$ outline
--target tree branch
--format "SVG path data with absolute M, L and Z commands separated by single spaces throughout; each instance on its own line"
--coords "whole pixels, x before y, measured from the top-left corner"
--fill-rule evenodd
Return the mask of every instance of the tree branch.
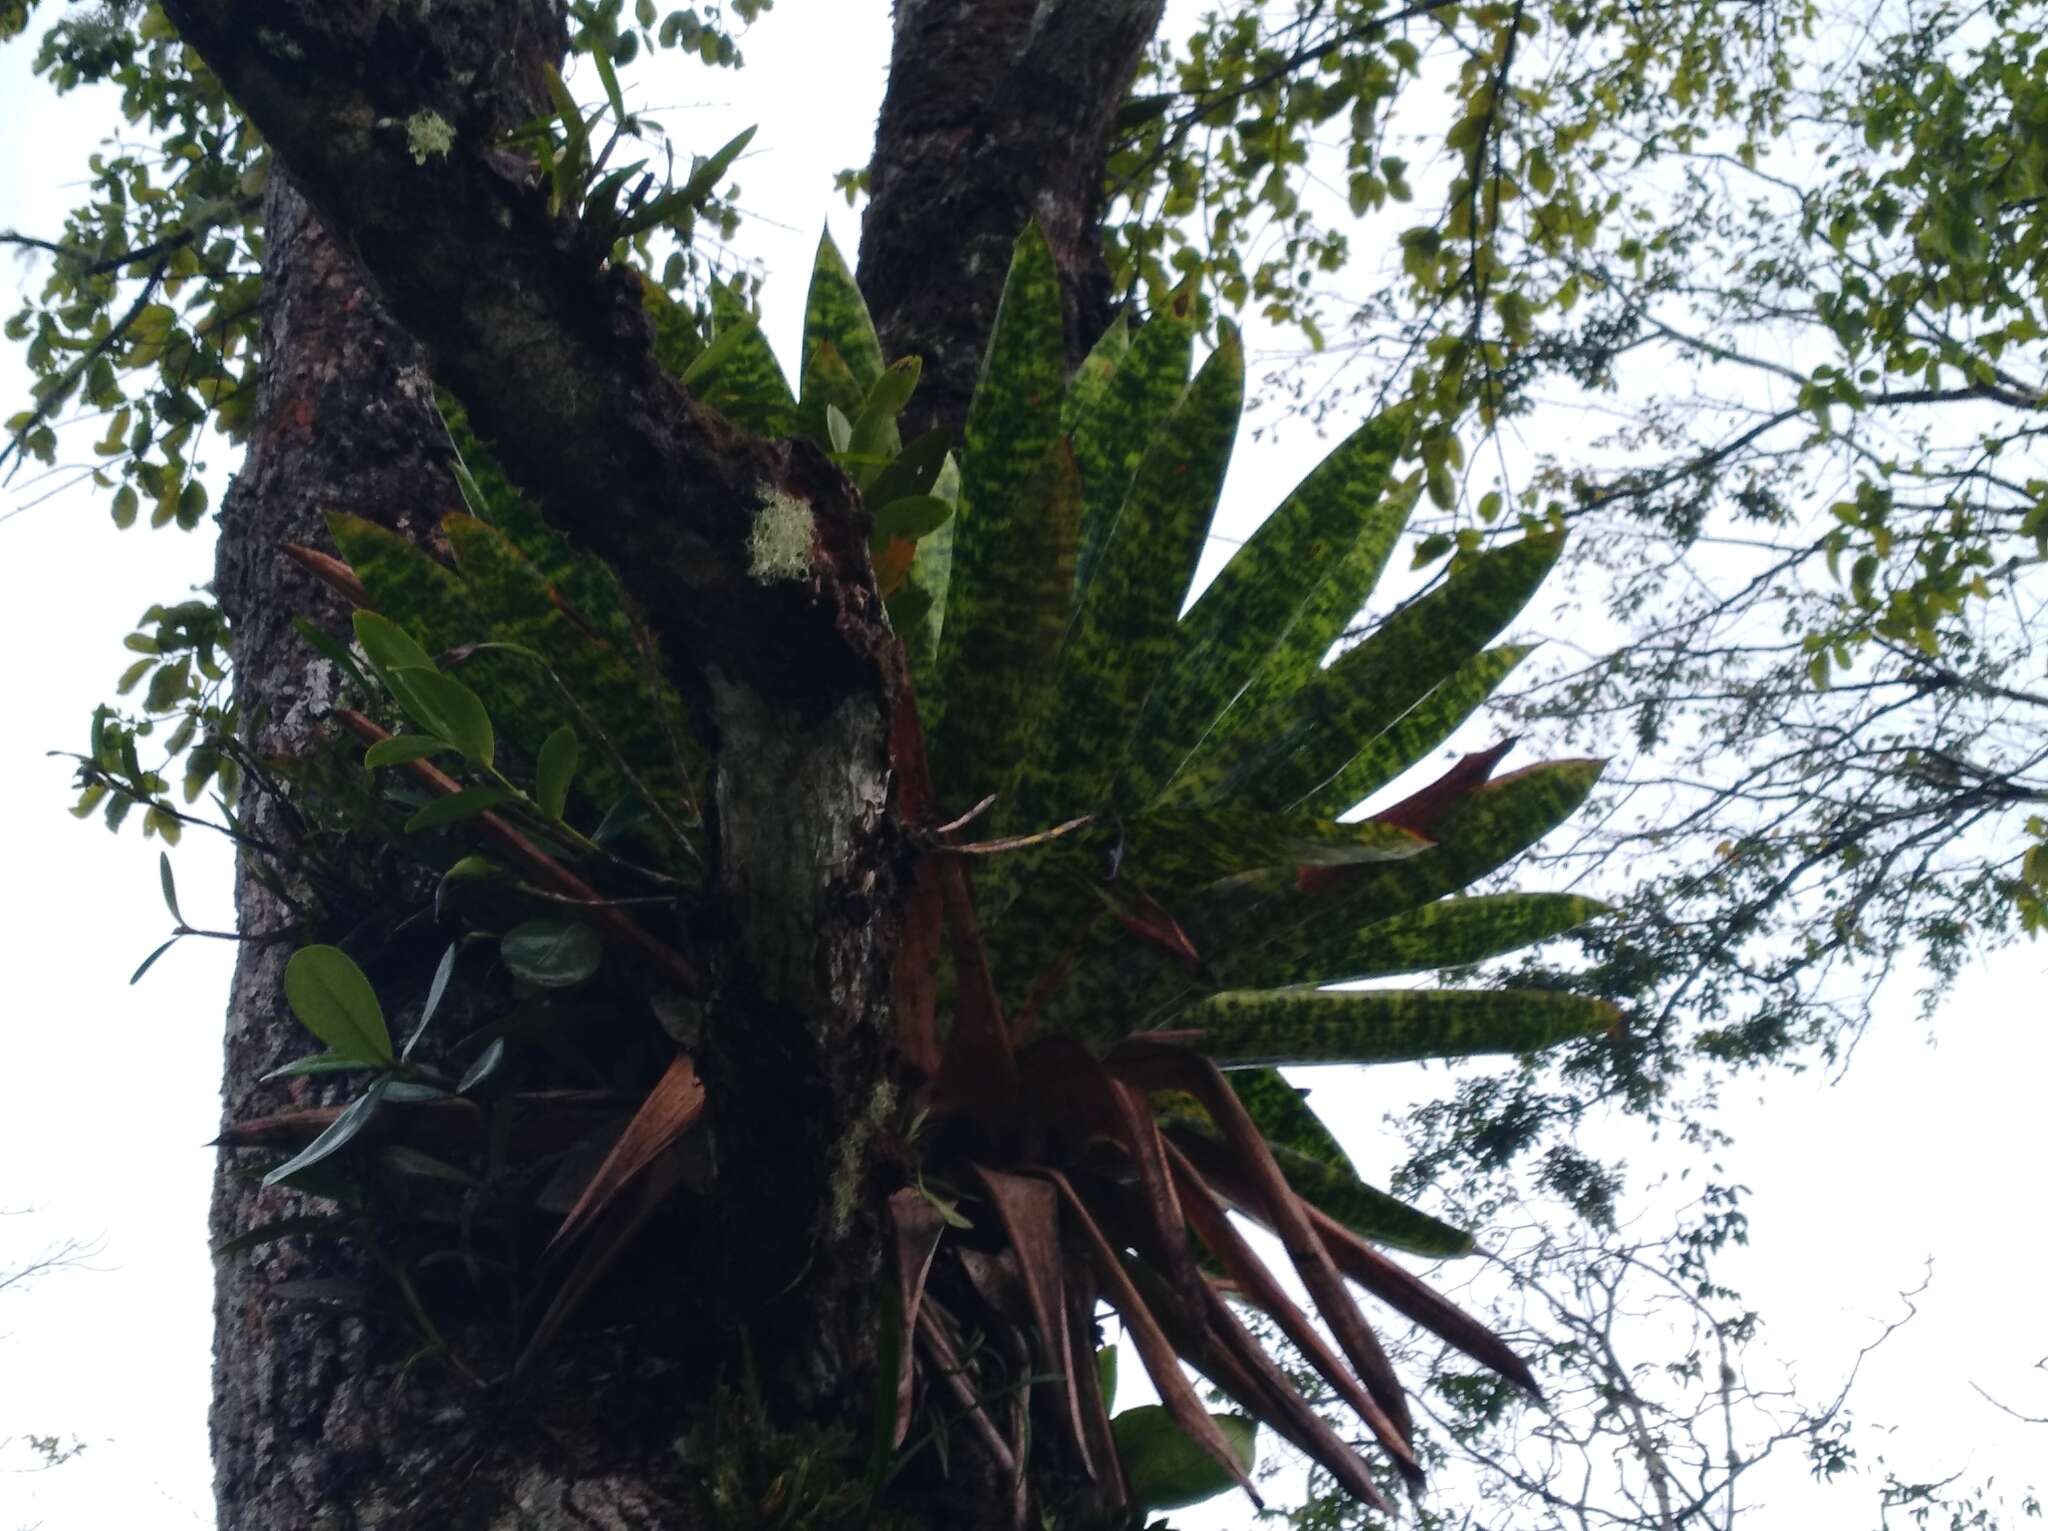
M 815 448 L 753 440 L 689 399 L 658 363 L 635 276 L 591 266 L 573 218 L 551 215 L 531 165 L 493 146 L 559 45 L 559 16 L 546 0 L 464 6 L 454 18 L 355 0 L 170 0 L 166 11 L 278 152 L 323 218 L 350 239 L 393 316 L 431 349 L 436 373 L 556 526 L 612 563 L 631 593 L 673 641 L 678 677 L 695 696 L 724 683 L 814 718 L 860 690 L 883 697 L 894 653 L 866 563 L 864 518 L 845 479 Z M 768 510 L 812 529 L 808 572 L 795 578 L 757 574 L 750 550 L 758 521 Z M 454 132 L 451 148 L 422 147 L 421 128 L 437 121 Z

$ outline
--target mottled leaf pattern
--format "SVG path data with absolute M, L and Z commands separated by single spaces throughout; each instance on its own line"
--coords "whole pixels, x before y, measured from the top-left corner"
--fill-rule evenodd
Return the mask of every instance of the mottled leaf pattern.
M 1106 407 L 1108 387 L 1130 350 L 1130 329 L 1127 311 L 1121 311 L 1094 345 L 1071 381 L 1062 410 L 1061 429 L 1071 437 L 1087 422 L 1097 419 Z
M 696 379 L 693 391 L 700 400 L 755 434 L 778 438 L 796 433 L 798 418 L 796 402 L 772 350 L 756 325 L 746 333 L 720 363 Z M 753 318 L 742 298 L 724 283 L 711 282 L 714 339 Z
M 1107 542 L 1134 475 L 1154 435 L 1186 390 L 1191 369 L 1197 309 L 1192 286 L 1183 286 L 1136 332 L 1112 374 L 1102 382 L 1095 407 L 1078 402 L 1069 424 L 1085 490 L 1081 548 L 1076 572 L 1077 588 L 1086 588 Z
M 1259 1129 L 1270 1142 L 1326 1164 L 1355 1178 L 1356 1170 L 1350 1158 L 1308 1102 L 1309 1091 L 1295 1087 L 1275 1068 L 1232 1070 L 1228 1082 Z
M 1311 893 L 1293 871 L 1244 874 L 1218 882 L 1179 901 L 1175 911 L 1222 986 L 1260 989 L 1335 981 L 1360 931 L 1458 891 L 1531 845 L 1576 809 L 1597 779 L 1600 762 L 1569 761 L 1531 767 L 1490 781 L 1437 826 L 1435 848 L 1407 860 L 1356 866 L 1334 884 Z M 1165 1024 L 1207 991 L 1156 957 L 1097 930 L 1085 940 L 1059 992 L 1045 1005 L 1045 1023 L 1098 1041 Z
M 692 787 L 688 777 L 706 778 L 708 759 L 674 760 L 651 695 L 653 680 L 637 654 L 621 652 L 586 632 L 558 608 L 540 571 L 490 526 L 467 516 L 451 516 L 443 523 L 473 604 L 486 615 L 499 639 L 535 650 L 570 692 L 603 736 L 591 738 L 580 769 L 585 789 L 599 802 L 612 803 L 632 790 L 619 770 L 619 757 L 632 764 L 645 785 L 668 800 L 687 801 Z M 462 666 L 461 673 L 482 691 L 506 730 L 532 750 L 557 727 L 583 723 L 533 661 L 515 655 L 482 653 Z M 663 701 L 670 717 L 681 717 L 681 702 L 671 694 Z M 516 713 L 495 699 L 501 694 L 512 700 Z M 677 741 L 695 756 L 695 742 Z
M 1315 982 L 1340 983 L 1472 964 L 1561 935 L 1606 911 L 1606 904 L 1577 895 L 1549 893 L 1509 893 L 1443 899 L 1357 930 L 1327 958 L 1328 966 Z
M 987 752 L 991 743 L 1015 744 L 1015 716 L 1025 700 L 1008 689 L 1022 662 L 1015 652 L 1023 632 L 1036 631 L 1049 561 L 1072 559 L 1058 550 L 1072 535 L 1052 521 L 1045 496 L 1064 390 L 1065 342 L 1058 273 L 1044 235 L 1034 225 L 1020 238 L 999 306 L 982 375 L 964 428 L 959 509 L 954 519 L 951 581 L 937 659 L 937 707 L 924 713 L 939 803 L 958 812 L 1005 783 L 1017 756 Z M 1026 667 L 1034 682 L 1044 655 L 1033 655 Z
M 867 306 L 836 244 L 827 231 L 819 241 L 806 303 L 803 342 L 804 365 L 807 373 L 810 358 L 821 343 L 832 345 L 862 395 L 872 387 L 883 371 L 884 358 Z
M 1135 731 L 1123 781 L 1125 802 L 1148 803 L 1251 684 L 1305 605 L 1364 538 L 1376 549 L 1405 521 L 1405 513 L 1382 505 L 1384 487 L 1410 426 L 1405 412 L 1370 419 L 1316 467 L 1251 536 L 1204 591 L 1177 627 L 1170 666 L 1148 701 Z
M 797 413 L 798 431 L 823 445 L 830 443 L 826 409 L 835 408 L 850 421 L 860 412 L 865 394 L 846 361 L 830 341 L 821 341 L 806 352 L 801 375 L 801 398 Z
M 1060 659 L 1056 709 L 1047 719 L 1019 784 L 1012 824 L 1091 810 L 1105 802 L 1136 718 L 1174 642 L 1175 623 L 1221 490 L 1243 398 L 1243 355 L 1239 338 L 1229 331 L 1145 452 L 1092 579 L 1083 587 Z
M 1342 770 L 1303 801 L 1305 811 L 1343 813 L 1367 798 L 1436 749 L 1496 690 L 1510 672 L 1533 650 L 1533 645 L 1505 645 L 1480 652 L 1425 696 L 1416 705 L 1362 749 Z
M 326 518 L 329 532 L 341 553 L 370 594 L 376 610 L 416 638 L 431 656 L 475 639 L 475 635 L 487 630 L 480 612 L 471 601 L 460 577 L 413 541 L 363 518 L 334 512 Z
M 1224 1067 L 1265 1067 L 1344 1063 L 1368 1064 L 1534 1051 L 1615 1025 L 1619 1013 L 1604 1002 L 1562 992 L 1478 989 L 1376 990 L 1354 992 L 1293 990 L 1225 992 L 1208 997 L 1177 1019 L 1177 1027 L 1201 1031 L 1199 1049 Z
M 1326 785 L 1369 742 L 1470 659 L 1521 609 L 1554 562 L 1563 539 L 1545 532 L 1481 555 L 1464 571 L 1389 617 L 1364 641 L 1315 674 L 1293 694 L 1261 706 L 1186 769 L 1167 790 L 1166 799 L 1177 802 L 1228 801 L 1243 807 L 1282 810 L 1296 807 Z
M 1309 1204 L 1366 1239 L 1434 1258 L 1456 1258 L 1472 1251 L 1472 1236 L 1362 1181 L 1352 1172 L 1274 1141 L 1267 1146 L 1286 1183 Z M 1264 1198 L 1213 1122 L 1176 1118 L 1166 1134 L 1226 1199 L 1247 1210 L 1255 1210 Z
M 636 645 L 636 630 L 614 572 L 600 558 L 576 548 L 548 525 L 529 501 L 513 487 L 487 445 L 475 438 L 453 396 L 439 394 L 440 408 L 478 502 L 470 505 L 471 512 L 503 533 L 540 571 L 560 603 L 576 621 L 625 652 Z

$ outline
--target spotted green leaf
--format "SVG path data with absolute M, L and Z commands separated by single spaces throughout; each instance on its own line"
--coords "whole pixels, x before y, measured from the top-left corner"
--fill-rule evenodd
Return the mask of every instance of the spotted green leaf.
M 1340 814 L 1358 804 L 1437 748 L 1478 708 L 1533 649 L 1533 645 L 1506 645 L 1481 652 L 1446 679 L 1363 749 L 1324 786 L 1303 801 L 1305 810 Z
M 1345 824 L 1302 817 L 1191 810 L 1161 810 L 1107 826 L 1090 840 L 1121 840 L 1124 863 L 1154 891 L 1195 888 L 1241 872 L 1273 867 L 1330 866 L 1403 859 L 1426 851 L 1433 842 L 1402 827 L 1366 821 Z
M 1442 586 L 1395 612 L 1361 643 L 1315 674 L 1294 694 L 1263 705 L 1197 755 L 1168 788 L 1164 799 L 1173 802 L 1228 801 L 1234 805 L 1278 811 L 1297 807 L 1330 782 L 1366 744 L 1471 659 L 1525 604 L 1557 558 L 1563 538 L 1544 532 L 1483 554 Z
M 1305 1152 L 1285 1142 L 1269 1139 L 1270 1152 L 1288 1182 L 1304 1199 L 1370 1241 L 1432 1258 L 1456 1258 L 1471 1252 L 1472 1236 L 1362 1181 L 1348 1165 Z M 1235 1160 L 1206 1115 L 1191 1116 L 1175 1113 L 1169 1118 L 1168 1133 L 1199 1163 Z
M 1197 312 L 1192 284 L 1181 287 L 1137 332 L 1107 379 L 1083 369 L 1069 424 L 1085 490 L 1082 538 L 1076 573 L 1077 588 L 1087 588 L 1133 479 L 1154 434 L 1189 386 Z
M 1444 899 L 1359 929 L 1330 958 L 1327 970 L 1318 982 L 1338 983 L 1472 964 L 1529 946 L 1565 933 L 1605 912 L 1607 906 L 1596 900 L 1575 895 L 1549 893 L 1508 893 Z
M 1058 273 L 1044 235 L 1034 224 L 1019 239 L 1001 298 L 982 372 L 964 428 L 948 593 L 929 708 L 924 711 L 940 803 L 965 807 L 999 786 L 1016 756 L 989 752 L 998 741 L 1017 747 L 1019 711 L 1036 703 L 1017 689 L 1040 687 L 1047 654 L 1020 655 L 1025 633 L 1039 633 L 1045 618 L 1048 566 L 1064 559 L 1070 582 L 1077 513 L 1065 488 L 1048 498 L 1047 488 L 1072 476 L 1064 467 L 1049 480 L 1064 390 L 1065 338 Z M 1067 606 L 1064 591 L 1057 605 L 1061 622 Z
M 1347 961 L 1363 930 L 1458 892 L 1536 842 L 1579 806 L 1599 775 L 1600 761 L 1567 761 L 1538 765 L 1497 778 L 1480 788 L 1433 827 L 1434 848 L 1409 859 L 1347 868 L 1335 886 L 1310 891 L 1292 871 L 1255 873 L 1229 878 L 1175 901 L 1174 912 L 1222 985 L 1229 988 L 1262 989 L 1336 981 L 1347 974 Z M 1076 955 L 1067 981 L 1044 1008 L 1046 1027 L 1099 1041 L 1176 1022 L 1179 1013 L 1209 990 L 1157 956 L 1098 930 Z
M 1062 429 L 1071 437 L 1082 424 L 1105 408 L 1109 384 L 1130 350 L 1130 329 L 1127 311 L 1121 311 L 1095 343 L 1070 382 L 1062 413 Z
M 1198 1049 L 1223 1067 L 1274 1067 L 1342 1063 L 1368 1064 L 1539 1051 L 1555 1043 L 1613 1027 L 1619 1013 L 1608 1003 L 1562 992 L 1473 989 L 1406 990 L 1383 989 L 1354 992 L 1293 990 L 1224 992 L 1207 997 L 1184 1014 L 1176 1024 L 1202 1032 Z
M 509 651 L 479 651 L 462 665 L 463 678 L 477 691 L 510 738 L 545 738 L 565 724 L 596 732 L 578 767 L 586 792 L 598 801 L 615 801 L 634 790 L 624 773 L 627 762 L 646 787 L 670 802 L 688 802 L 691 783 L 708 771 L 708 762 L 687 730 L 666 728 L 661 720 L 685 717 L 683 705 L 648 656 L 591 630 L 563 607 L 541 569 L 508 538 L 473 517 L 446 516 L 441 526 L 456 557 L 469 603 L 484 619 L 468 638 L 487 633 L 495 641 L 532 651 L 538 661 Z M 564 699 L 556 680 L 575 698 L 580 715 Z
M 390 532 L 354 517 L 332 516 L 328 521 L 342 552 L 383 611 L 356 611 L 351 619 L 355 635 L 371 665 L 384 672 L 399 667 L 432 666 L 432 651 L 454 646 L 463 622 L 473 634 L 479 624 L 453 573 Z
M 1579 807 L 1600 773 L 1599 761 L 1565 761 L 1533 766 L 1486 783 L 1435 827 L 1436 848 L 1409 861 L 1357 868 L 1346 883 L 1327 891 L 1305 892 L 1296 881 L 1254 890 L 1219 887 L 1213 900 L 1187 916 L 1196 941 L 1208 940 L 1216 950 L 1212 959 L 1223 982 L 1237 988 L 1263 988 L 1335 981 L 1343 972 L 1361 929 L 1415 910 L 1466 887 L 1530 847 Z
M 1015 814 L 1025 822 L 1094 809 L 1108 800 L 1112 782 L 1139 712 L 1173 646 L 1177 618 L 1219 497 L 1243 403 L 1243 352 L 1238 336 L 1229 328 L 1179 405 L 1159 428 L 1145 453 L 1098 562 L 1095 575 L 1082 590 L 1060 657 L 1055 699 L 1019 784 Z
M 1226 1078 L 1262 1135 L 1271 1143 L 1289 1149 L 1355 1177 L 1356 1171 L 1349 1157 L 1309 1103 L 1309 1091 L 1292 1085 L 1277 1069 L 1233 1069 Z
M 1274 1145 L 1274 1157 L 1291 1187 L 1304 1199 L 1371 1242 L 1431 1258 L 1459 1258 L 1472 1252 L 1472 1234 L 1446 1223 L 1373 1186 L 1349 1172 L 1281 1145 Z
M 820 235 L 806 303 L 802 354 L 808 361 L 821 343 L 832 346 L 860 392 L 873 388 L 884 369 L 883 354 L 867 306 L 840 252 L 828 231 Z
M 1365 537 L 1375 547 L 1390 546 L 1406 518 L 1405 504 L 1382 499 L 1387 479 L 1409 430 L 1405 413 L 1393 413 L 1370 420 L 1327 456 L 1260 526 L 1207 587 L 1176 630 L 1173 655 L 1136 728 L 1124 773 L 1125 800 L 1136 805 L 1150 801 L 1255 678 L 1313 593 Z
M 799 432 L 835 451 L 845 451 L 852 445 L 852 418 L 861 411 L 865 393 L 835 346 L 826 340 L 808 350 L 802 367 L 797 421 Z M 834 410 L 845 422 L 845 442 L 834 441 L 831 421 Z
M 796 401 L 765 337 L 756 325 L 748 330 L 719 365 L 699 377 L 695 396 L 746 429 L 765 436 L 782 437 L 796 433 L 798 418 Z M 754 318 L 743 299 L 730 287 L 714 280 L 711 284 L 714 346 L 722 335 Z

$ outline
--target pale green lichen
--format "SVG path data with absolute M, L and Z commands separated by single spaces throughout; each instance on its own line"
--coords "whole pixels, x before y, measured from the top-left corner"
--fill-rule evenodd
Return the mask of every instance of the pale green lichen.
M 764 488 L 761 506 L 754 519 L 748 542 L 750 576 L 761 581 L 808 579 L 815 526 L 811 509 L 806 503 L 779 489 Z
M 405 124 L 408 147 L 417 165 L 424 166 L 430 155 L 446 156 L 452 149 L 455 138 L 454 128 L 437 113 L 429 109 L 421 109 L 408 118 Z
M 839 1160 L 831 1179 L 832 1226 L 835 1234 L 842 1234 L 849 1227 L 859 1204 L 868 1146 L 890 1119 L 896 1104 L 896 1092 L 892 1083 L 885 1079 L 878 1083 L 864 1110 L 841 1138 Z

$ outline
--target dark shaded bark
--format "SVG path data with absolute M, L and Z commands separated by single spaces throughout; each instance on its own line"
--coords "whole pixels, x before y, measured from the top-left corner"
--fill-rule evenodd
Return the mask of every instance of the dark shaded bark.
M 859 260 L 859 278 L 887 354 L 921 356 L 924 376 L 905 426 L 912 431 L 964 421 L 1015 240 L 1030 218 L 1044 228 L 1063 276 L 1070 362 L 1077 362 L 1114 316 L 1100 236 L 1107 162 L 1116 116 L 1165 6 L 1158 0 L 896 0 L 890 85 L 879 120 Z

